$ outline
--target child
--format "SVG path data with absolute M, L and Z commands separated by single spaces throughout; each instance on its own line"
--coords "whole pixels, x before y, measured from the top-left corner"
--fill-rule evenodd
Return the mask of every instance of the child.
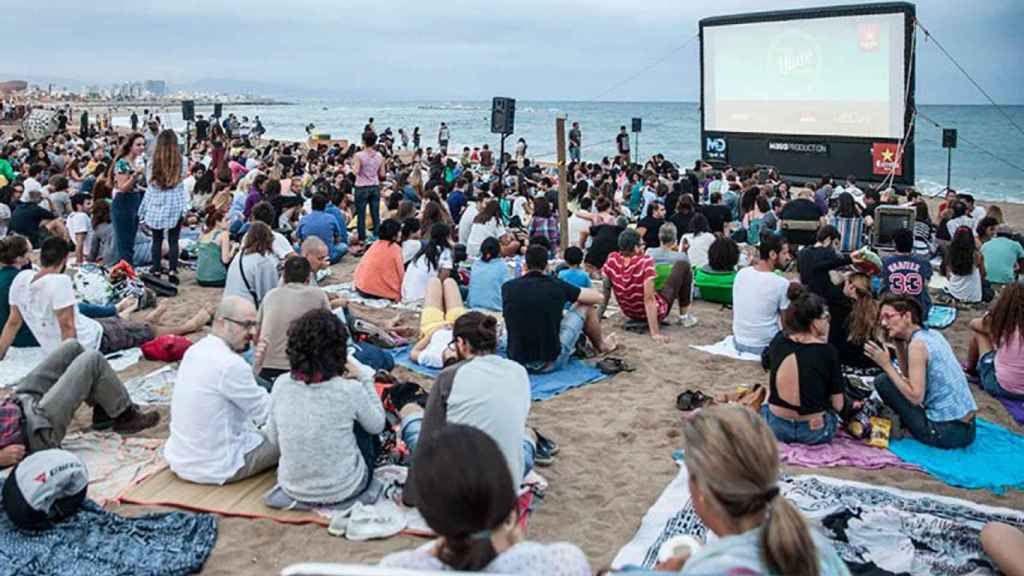
M 71 197 L 71 202 L 72 212 L 68 215 L 67 224 L 68 231 L 72 236 L 75 246 L 76 262 L 80 265 L 85 262 L 85 249 L 87 238 L 92 231 L 92 225 L 90 215 L 92 207 L 92 200 L 90 196 L 83 194 L 77 194 Z
M 571 246 L 564 251 L 564 257 L 567 267 L 558 272 L 558 278 L 570 284 L 580 288 L 591 288 L 591 280 L 588 274 L 580 268 L 583 258 L 583 252 L 579 247 Z

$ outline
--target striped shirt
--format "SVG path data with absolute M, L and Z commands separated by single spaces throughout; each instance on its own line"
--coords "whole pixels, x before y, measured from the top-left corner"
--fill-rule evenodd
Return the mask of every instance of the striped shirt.
M 613 291 L 617 302 L 626 317 L 636 320 L 646 320 L 646 309 L 644 303 L 644 284 L 649 279 L 653 279 L 656 275 L 654 260 L 650 255 L 642 254 L 628 257 L 619 252 L 611 253 L 602 269 L 603 273 L 612 283 Z M 668 316 L 669 304 L 660 294 L 656 293 L 655 298 L 657 303 L 658 315 L 659 320 Z

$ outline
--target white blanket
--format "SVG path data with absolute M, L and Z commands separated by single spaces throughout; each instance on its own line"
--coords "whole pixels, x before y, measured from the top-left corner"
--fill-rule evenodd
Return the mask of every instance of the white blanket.
M 724 339 L 712 345 L 690 345 L 691 348 L 715 355 L 719 355 L 737 360 L 761 362 L 760 356 L 748 353 L 740 352 L 736 349 L 733 336 L 729 335 Z

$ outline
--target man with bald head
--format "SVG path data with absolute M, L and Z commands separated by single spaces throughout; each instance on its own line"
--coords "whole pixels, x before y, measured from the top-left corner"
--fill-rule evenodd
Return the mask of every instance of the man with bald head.
M 303 241 L 301 245 L 301 256 L 305 258 L 310 264 L 310 284 L 317 285 L 316 275 L 321 270 L 327 269 L 330 265 L 329 250 L 326 244 L 318 237 L 314 236 L 310 236 Z M 336 293 L 328 293 L 328 298 L 332 309 L 347 306 L 348 302 L 344 297 Z
M 253 369 L 241 355 L 251 344 L 257 325 L 257 311 L 252 303 L 241 297 L 225 297 L 217 309 L 211 334 L 191 346 L 181 361 L 171 401 L 170 437 L 164 449 L 164 455 L 172 471 L 184 480 L 206 484 L 224 484 L 248 478 L 276 465 L 279 455 L 278 449 L 261 430 L 268 417 L 270 406 L 270 394 L 257 383 Z M 263 351 L 258 347 L 256 365 L 260 364 Z

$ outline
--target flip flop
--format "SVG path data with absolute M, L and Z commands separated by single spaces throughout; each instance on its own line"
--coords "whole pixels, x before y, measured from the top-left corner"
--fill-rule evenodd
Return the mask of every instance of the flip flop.
M 676 408 L 682 411 L 691 411 L 700 408 L 711 400 L 711 397 L 698 390 L 687 390 L 676 397 Z
M 614 357 L 606 357 L 596 364 L 596 366 L 602 373 L 609 375 L 616 374 L 620 372 L 631 372 L 635 371 L 635 367 L 622 358 Z

